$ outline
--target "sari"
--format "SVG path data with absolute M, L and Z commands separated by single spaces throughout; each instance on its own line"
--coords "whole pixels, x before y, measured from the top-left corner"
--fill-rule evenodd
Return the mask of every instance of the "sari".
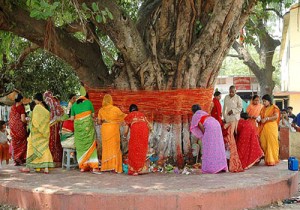
M 92 113 L 94 113 L 94 109 L 93 105 L 90 100 L 82 96 L 77 99 L 80 100 L 84 100 L 80 103 L 74 103 L 71 109 L 71 116 L 75 116 L 74 125 L 74 130 L 75 144 L 79 168 L 85 171 L 92 169 L 99 169 L 99 162 L 97 154 L 96 143 L 96 138 L 94 126 L 94 122 L 92 117 Z
M 9 150 L 9 146 L 7 142 L 7 136 L 6 132 L 4 132 L 0 131 L 0 165 L 3 163 L 1 162 L 5 160 L 7 164 L 9 163 L 10 155 Z
M 61 133 L 60 140 L 61 140 L 61 144 L 63 148 L 70 148 L 75 149 L 74 131 L 74 121 L 72 120 L 67 120 L 63 122 Z
M 54 167 L 53 159 L 49 147 L 50 125 L 50 114 L 48 110 L 41 104 L 37 104 L 34 109 L 32 113 L 30 134 L 27 140 L 28 142 L 27 153 L 26 166 L 29 168 L 45 168 Z
M 254 105 L 252 101 L 251 102 L 247 108 L 246 111 L 248 115 L 249 116 L 257 118 L 260 114 L 261 108 L 262 110 L 263 105 L 259 103 L 260 104 Z M 256 119 L 250 118 L 252 119 L 248 119 L 253 125 L 254 126 L 256 127 L 255 132 L 256 132 L 258 136 L 259 135 L 259 131 L 257 121 L 256 123 Z
M 59 117 L 61 117 L 64 113 L 64 109 L 60 106 L 58 101 L 53 96 L 52 92 L 48 91 L 44 92 L 45 103 L 49 106 L 50 110 L 50 123 L 51 121 L 50 128 L 50 135 L 49 146 L 53 159 L 54 162 L 57 167 L 61 166 L 63 149 L 60 140 L 60 133 L 59 135 L 61 125 L 60 124 Z
M 260 114 L 262 119 L 267 117 L 271 117 L 275 114 L 277 113 L 278 114 L 278 118 L 276 120 L 270 121 L 265 122 L 260 124 L 260 129 L 259 133 L 261 146 L 263 151 L 264 151 L 265 157 L 265 164 L 269 166 L 273 166 L 279 163 L 279 153 L 278 132 L 278 125 L 280 117 L 280 112 L 279 108 L 275 105 L 271 105 L 267 107 L 263 107 Z
M 214 105 L 211 111 L 211 116 L 215 118 L 220 124 L 222 127 L 223 122 L 222 121 L 221 115 L 222 117 L 222 108 L 219 100 L 215 98 L 213 98 L 213 105 Z
M 202 141 L 202 149 L 203 147 L 202 154 L 202 173 L 217 173 L 221 171 L 226 171 L 228 170 L 225 152 L 225 148 L 222 133 L 221 127 L 218 121 L 214 118 L 210 116 L 205 112 L 199 109 L 193 116 L 190 128 L 191 133 Z M 199 121 L 203 124 L 205 130 L 204 133 L 200 130 L 199 125 Z
M 225 131 L 226 135 L 224 135 L 224 141 L 227 146 L 228 144 L 228 149 L 230 153 L 229 166 L 229 171 L 232 172 L 240 172 L 244 171 L 237 149 L 236 141 L 235 140 L 234 133 L 236 129 L 234 128 L 237 127 L 234 123 L 229 123 L 225 125 L 224 126 L 224 133 Z
M 25 109 L 23 104 L 22 104 L 18 106 L 14 105 L 11 107 L 11 111 L 9 116 L 9 120 L 10 134 L 12 139 L 13 157 L 14 161 L 16 165 L 20 165 L 26 162 L 27 141 L 27 137 L 26 124 L 21 121 L 21 115 L 25 113 Z
M 122 153 L 120 147 L 120 123 L 124 121 L 126 114 L 122 112 L 119 108 L 113 105 L 113 101 L 111 95 L 105 95 L 102 103 L 102 107 L 98 113 L 98 119 L 102 122 L 101 126 L 102 144 L 102 160 L 101 171 L 109 171 L 113 170 L 118 173 L 122 173 Z
M 257 129 L 249 118 L 248 120 L 240 119 L 238 124 L 237 133 L 237 149 L 238 153 L 243 169 L 247 169 L 254 165 L 256 162 L 260 161 L 261 157 L 263 157 L 263 152 L 260 146 L 259 140 L 258 136 L 256 132 Z
M 146 157 L 148 149 L 148 145 L 149 131 L 148 122 L 144 114 L 138 111 L 134 111 L 130 113 L 124 118 L 125 122 L 130 128 L 130 137 L 128 149 L 128 174 L 141 173 L 142 173 L 143 169 L 145 169 L 148 167 L 145 165 L 146 161 Z

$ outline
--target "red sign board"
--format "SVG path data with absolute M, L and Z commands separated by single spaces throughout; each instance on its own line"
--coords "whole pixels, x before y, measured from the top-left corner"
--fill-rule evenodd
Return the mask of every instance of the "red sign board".
M 236 90 L 251 90 L 251 78 L 249 77 L 235 77 L 234 76 L 233 81 L 234 86 L 235 84 Z

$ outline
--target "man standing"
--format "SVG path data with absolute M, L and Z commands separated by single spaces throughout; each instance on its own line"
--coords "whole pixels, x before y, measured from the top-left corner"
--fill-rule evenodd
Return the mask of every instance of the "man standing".
M 235 86 L 231 85 L 229 89 L 229 95 L 226 95 L 224 101 L 223 111 L 223 115 L 225 122 L 231 124 L 235 131 L 236 131 L 237 125 L 240 118 L 240 114 L 242 110 L 242 99 L 236 94 L 236 90 Z
M 289 119 L 290 117 L 292 122 L 296 117 L 292 112 L 293 111 L 293 107 L 289 106 L 287 107 L 288 117 Z
M 243 171 L 242 165 L 238 155 L 235 138 L 234 135 L 234 131 L 236 134 L 238 122 L 240 118 L 240 114 L 242 110 L 242 99 L 236 94 L 236 90 L 235 86 L 230 86 L 229 91 L 229 95 L 226 95 L 224 101 L 223 112 L 223 116 L 226 123 L 224 126 L 225 130 L 226 128 L 228 133 L 224 138 L 227 155 L 227 159 L 229 159 L 229 171 L 232 172 L 239 172 Z

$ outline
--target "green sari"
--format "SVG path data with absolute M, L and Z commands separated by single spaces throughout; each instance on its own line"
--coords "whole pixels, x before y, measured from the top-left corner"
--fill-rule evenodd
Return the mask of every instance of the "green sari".
M 75 116 L 74 126 L 75 130 L 74 132 L 75 142 L 76 151 L 78 160 L 79 168 L 85 170 L 94 169 L 98 169 L 98 165 L 99 163 L 97 154 L 96 143 L 96 137 L 93 119 L 92 114 L 94 110 L 92 103 L 84 97 L 80 97 L 79 99 L 84 99 L 84 101 L 80 103 L 74 103 L 71 109 L 71 116 Z

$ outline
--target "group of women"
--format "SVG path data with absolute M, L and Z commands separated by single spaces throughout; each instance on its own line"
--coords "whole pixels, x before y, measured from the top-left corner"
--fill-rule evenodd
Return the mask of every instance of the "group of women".
M 134 104 L 130 106 L 130 113 L 127 115 L 121 111 L 118 107 L 114 106 L 112 97 L 108 94 L 106 94 L 103 99 L 102 106 L 97 115 L 97 123 L 101 125 L 102 148 L 101 171 L 108 171 L 116 173 L 122 173 L 122 153 L 120 147 L 120 125 L 124 122 L 127 126 L 124 136 L 125 140 L 130 127 L 130 136 L 128 158 L 128 174 L 137 175 L 145 172 L 146 157 L 148 149 L 149 124 L 144 114 L 138 111 L 138 107 Z M 94 126 L 94 108 L 91 102 L 89 100 L 84 90 L 81 95 L 73 105 L 71 109 L 71 117 L 74 121 L 75 139 L 75 143 L 80 171 L 91 171 L 94 173 L 98 173 L 99 169 L 96 144 L 96 140 Z
M 190 130 L 195 136 L 202 140 L 202 173 L 216 173 L 228 170 L 232 172 L 239 172 L 249 168 L 256 163 L 259 163 L 263 156 L 264 158 L 265 165 L 272 166 L 276 165 L 279 161 L 278 125 L 280 112 L 278 107 L 272 103 L 272 98 L 268 95 L 263 95 L 262 100 L 263 104 L 260 104 L 260 96 L 254 95 L 249 106 L 248 107 L 246 113 L 241 114 L 242 119 L 239 120 L 237 128 L 237 133 L 235 133 L 237 157 L 236 161 L 228 163 L 227 164 L 225 151 L 226 143 L 226 139 L 229 133 L 227 124 L 221 120 L 221 115 L 220 92 L 217 92 L 214 98 L 211 111 L 211 115 L 201 110 L 200 105 L 193 105 L 192 110 L 194 114 L 192 120 Z M 235 170 L 235 167 L 231 167 L 231 165 L 240 165 L 234 162 L 241 162 L 241 170 Z M 229 149 L 230 152 L 229 157 L 234 151 Z
M 146 157 L 148 149 L 148 141 L 150 125 L 144 114 L 138 110 L 137 106 L 133 103 L 129 108 L 129 114 L 127 115 L 114 105 L 111 95 L 106 94 L 103 99 L 102 106 L 96 117 L 94 113 L 94 108 L 83 87 L 80 97 L 73 104 L 70 111 L 70 120 L 74 120 L 74 133 L 78 164 L 81 172 L 89 171 L 96 173 L 107 171 L 118 173 L 122 173 L 122 153 L 120 147 L 120 124 L 127 125 L 122 139 L 126 140 L 130 128 L 130 136 L 128 156 L 128 174 L 135 175 L 141 174 L 147 171 L 146 164 Z M 191 123 L 190 130 L 197 137 L 202 140 L 202 173 L 217 173 L 223 171 L 237 172 L 248 168 L 259 161 L 264 156 L 266 165 L 275 165 L 279 162 L 278 155 L 279 150 L 278 139 L 278 128 L 279 110 L 277 106 L 272 104 L 271 96 L 267 95 L 262 96 L 263 105 L 260 104 L 260 98 L 256 95 L 252 98 L 251 103 L 247 109 L 247 116 L 239 121 L 236 136 L 236 155 L 241 163 L 241 170 L 232 170 L 233 166 L 228 166 L 225 149 L 226 145 L 226 135 L 228 135 L 228 128 L 221 118 L 220 92 L 216 92 L 210 115 L 202 110 L 199 105 L 193 105 L 192 110 L 194 114 Z M 43 168 L 45 173 L 49 173 L 49 168 L 56 166 L 61 160 L 62 148 L 58 136 L 59 125 L 55 125 L 56 119 L 62 115 L 63 111 L 50 91 L 43 94 L 39 93 L 34 96 L 35 106 L 32 111 L 31 117 L 29 122 L 25 118 L 25 111 L 21 94 L 17 94 L 10 116 L 9 125 L 11 130 L 12 144 L 14 152 L 13 156 L 15 165 L 27 164 L 23 172 L 29 172 L 30 168 L 39 169 Z M 102 148 L 101 167 L 99 165 L 99 159 L 97 153 L 97 144 L 94 122 L 101 125 Z M 26 130 L 27 123 L 29 123 L 30 133 L 28 137 Z M 229 164 L 235 165 L 234 161 Z M 234 151 L 230 151 L 232 156 Z
M 30 120 L 26 117 L 25 108 L 22 102 L 24 97 L 20 94 L 17 94 L 15 100 L 15 105 L 12 106 L 9 121 L 10 133 L 12 140 L 13 156 L 14 164 L 17 166 L 22 165 L 26 163 L 26 168 L 21 169 L 22 172 L 30 172 L 30 168 L 34 168 L 37 170 L 43 169 L 43 173 L 49 173 L 49 168 L 54 167 L 53 158 L 49 148 L 50 132 L 50 114 L 48 106 L 45 102 L 43 98 L 43 94 L 37 93 L 34 97 L 35 106 L 32 111 Z M 27 130 L 27 123 L 30 129 L 29 136 Z
M 60 126 L 57 119 L 63 115 L 63 111 L 58 102 L 50 91 L 47 91 L 43 94 L 39 93 L 34 96 L 35 105 L 30 116 L 30 120 L 27 119 L 24 106 L 22 102 L 23 98 L 22 94 L 17 94 L 14 105 L 11 110 L 9 124 L 11 132 L 14 162 L 16 166 L 26 164 L 26 168 L 21 169 L 22 172 L 28 172 L 32 169 L 49 173 L 49 168 L 60 166 L 62 159 L 62 148 L 59 137 L 59 130 Z M 130 136 L 128 160 L 129 170 L 129 174 L 136 175 L 144 173 L 146 158 L 148 147 L 149 123 L 144 114 L 138 111 L 138 107 L 135 105 L 130 106 L 130 114 L 126 115 L 117 107 L 113 105 L 113 101 L 111 96 L 107 94 L 103 99 L 102 107 L 99 111 L 97 118 L 96 123 L 101 124 L 102 146 L 101 171 L 111 171 L 118 173 L 122 173 L 122 154 L 120 148 L 120 125 L 123 123 L 127 125 L 124 137 L 126 139 L 130 129 Z M 97 154 L 97 147 L 94 123 L 95 123 L 94 108 L 84 88 L 80 91 L 81 95 L 73 104 L 70 111 L 70 120 L 74 120 L 74 134 L 75 144 L 79 168 L 82 172 L 89 171 L 96 173 L 100 172 L 99 162 Z M 26 127 L 30 127 L 29 137 Z

